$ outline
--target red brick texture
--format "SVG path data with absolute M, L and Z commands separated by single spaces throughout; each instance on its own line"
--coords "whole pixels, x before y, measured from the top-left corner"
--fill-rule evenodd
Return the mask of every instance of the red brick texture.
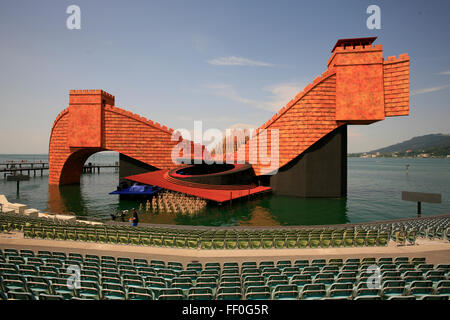
M 349 124 L 369 124 L 391 116 L 409 115 L 409 58 L 407 54 L 400 55 L 398 59 L 390 57 L 386 60 L 382 59 L 382 45 L 353 46 L 339 46 L 335 48 L 328 62 L 328 70 L 318 77 L 267 122 L 260 127 L 250 141 L 234 154 L 234 158 L 238 159 L 237 154 L 245 153 L 245 159 L 253 164 L 256 175 L 267 173 L 268 161 L 257 157 L 257 148 L 258 138 L 265 129 L 278 129 L 279 139 L 279 157 L 278 168 L 284 166 L 306 150 L 327 134 L 342 125 Z M 267 148 L 267 158 L 271 158 L 270 147 Z M 270 138 L 266 144 L 270 146 Z
M 97 152 L 108 150 L 115 151 L 162 169 L 168 169 L 174 166 L 171 159 L 172 148 L 179 142 L 171 140 L 173 130 L 138 115 L 102 102 L 113 102 L 114 97 L 100 90 L 72 90 L 70 94 L 70 106 L 59 114 L 53 125 L 49 148 L 49 161 L 50 165 L 49 184 L 63 184 L 78 183 L 83 164 L 89 156 Z M 84 103 L 76 104 L 71 104 L 83 94 L 89 98 L 93 96 L 112 97 L 109 101 L 105 99 L 96 99 L 89 105 Z M 76 94 L 76 98 L 71 97 Z
M 353 45 L 342 46 L 336 46 L 328 62 L 328 70 L 318 77 L 268 121 L 257 130 L 252 139 L 240 148 L 232 157 L 237 160 L 239 154 L 243 155 L 246 161 L 252 164 L 257 175 L 268 173 L 266 159 L 260 157 L 256 138 L 268 133 L 267 154 L 271 156 L 270 129 L 277 129 L 279 136 L 279 160 L 276 164 L 276 169 L 285 165 L 301 154 L 323 137 L 340 126 L 348 124 L 369 124 L 391 116 L 409 115 L 409 56 L 405 54 L 383 60 L 381 45 Z M 116 151 L 160 169 L 169 169 L 175 166 L 171 159 L 172 150 L 179 141 L 170 141 L 173 130 L 120 108 L 114 107 L 114 97 L 101 90 L 70 90 L 70 106 L 60 113 L 54 123 L 50 139 L 49 154 L 50 169 L 49 184 L 59 184 L 78 183 L 82 167 L 87 158 L 95 152 L 106 150 Z
M 383 62 L 384 76 L 384 92 L 385 110 L 386 116 L 404 116 L 409 115 L 409 58 L 407 54 L 401 54 L 398 58 L 390 57 L 385 61 Z

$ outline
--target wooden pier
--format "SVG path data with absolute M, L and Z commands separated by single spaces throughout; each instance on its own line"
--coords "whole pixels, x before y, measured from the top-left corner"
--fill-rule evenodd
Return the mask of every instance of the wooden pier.
M 40 176 L 43 176 L 43 171 L 49 169 L 48 162 L 2 162 L 0 165 L 0 175 L 2 172 L 5 179 L 6 179 L 8 175 L 14 175 L 27 173 L 29 177 L 32 171 L 35 178 L 38 172 L 40 172 Z M 114 168 L 117 173 L 119 167 L 119 163 L 117 162 L 114 164 L 98 164 L 88 163 L 83 166 L 82 173 L 100 173 L 101 168 Z

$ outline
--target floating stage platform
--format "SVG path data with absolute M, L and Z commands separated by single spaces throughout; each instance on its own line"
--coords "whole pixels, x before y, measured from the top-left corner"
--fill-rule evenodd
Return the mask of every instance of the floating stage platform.
M 131 196 L 152 196 L 158 193 L 162 188 L 156 186 L 150 185 L 134 185 L 130 187 L 121 188 L 119 187 L 114 191 L 109 193 L 110 195 Z
M 185 166 L 170 170 L 159 170 L 126 177 L 126 179 L 144 184 L 157 186 L 166 189 L 186 194 L 221 203 L 258 194 L 267 193 L 272 191 L 272 187 L 263 186 L 259 186 L 251 182 L 252 168 L 248 165 L 232 165 L 223 167 L 224 171 L 218 170 L 212 173 L 201 174 L 203 170 L 198 170 L 199 166 Z M 237 182 L 242 182 L 239 184 L 228 184 L 232 181 Z M 245 181 L 248 184 L 241 184 Z

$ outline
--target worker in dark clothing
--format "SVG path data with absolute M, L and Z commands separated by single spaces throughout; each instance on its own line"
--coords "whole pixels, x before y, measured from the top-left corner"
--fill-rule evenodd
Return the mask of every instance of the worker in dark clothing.
M 137 227 L 139 222 L 138 213 L 134 207 L 131 212 L 131 216 L 130 221 L 133 227 Z

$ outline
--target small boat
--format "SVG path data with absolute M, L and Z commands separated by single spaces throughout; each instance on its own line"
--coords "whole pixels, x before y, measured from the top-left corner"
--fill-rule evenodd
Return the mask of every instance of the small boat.
M 131 186 L 129 186 L 127 182 L 122 182 L 117 188 L 115 191 L 108 193 L 112 195 L 131 196 L 152 196 L 160 191 L 163 188 L 157 187 L 159 186 L 144 185 L 136 183 L 135 183 Z

